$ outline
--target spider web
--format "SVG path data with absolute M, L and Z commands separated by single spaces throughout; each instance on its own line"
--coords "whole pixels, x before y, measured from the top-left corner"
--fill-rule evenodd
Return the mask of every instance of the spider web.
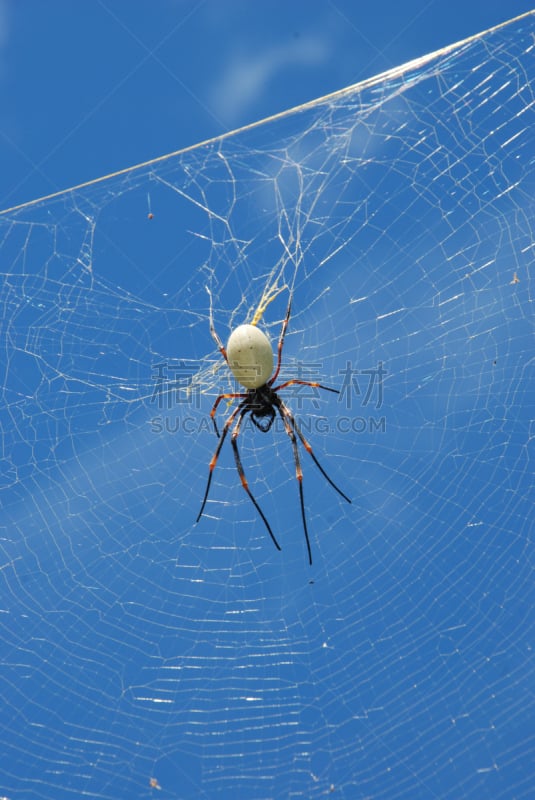
M 529 16 L 253 127 L 0 216 L 2 283 L 1 523 L 0 528 L 1 719 L 0 794 L 11 799 L 148 797 L 191 798 L 394 798 L 529 797 L 533 784 L 533 476 L 533 336 L 532 285 L 535 166 L 533 103 L 534 17 Z M 307 562 L 290 441 L 276 425 L 267 436 L 245 424 L 239 442 L 248 479 L 283 548 L 278 553 L 239 483 L 229 443 L 221 454 L 204 518 L 194 525 L 216 441 L 208 415 L 217 394 L 234 389 L 209 333 L 210 298 L 221 338 L 256 311 L 263 292 L 287 286 L 265 307 L 260 324 L 275 344 L 292 286 L 294 302 L 280 378 L 305 377 L 342 389 L 339 396 L 288 389 L 285 396 L 326 471 L 353 500 L 350 507 L 327 484 L 303 449 L 304 489 L 314 563 Z

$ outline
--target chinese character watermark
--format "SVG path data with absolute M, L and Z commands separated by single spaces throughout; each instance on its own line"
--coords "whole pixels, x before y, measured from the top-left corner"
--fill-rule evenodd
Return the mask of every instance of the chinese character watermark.
M 376 367 L 363 369 L 353 368 L 352 364 L 348 360 L 344 369 L 339 369 L 339 374 L 343 376 L 340 392 L 340 402 L 345 402 L 346 409 L 352 408 L 353 394 L 361 398 L 361 407 L 367 407 L 375 391 L 376 399 L 375 408 L 380 409 L 383 404 L 383 383 L 384 377 L 387 373 L 382 361 L 379 361 Z M 361 388 L 361 384 L 367 384 L 364 396 Z M 359 381 L 359 376 L 365 376 Z
M 384 379 L 388 372 L 380 360 L 375 367 L 357 368 L 349 361 L 338 372 L 342 379 L 339 387 L 323 384 L 322 362 L 305 362 L 301 361 L 291 365 L 289 384 L 283 379 L 278 382 L 283 384 L 282 395 L 299 421 L 300 427 L 305 431 L 312 428 L 316 433 L 338 432 L 344 434 L 386 432 L 386 417 L 369 414 L 339 414 L 329 418 L 318 414 L 325 399 L 320 389 L 330 388 L 336 395 L 338 404 L 342 404 L 346 412 L 374 405 L 375 409 L 382 408 L 384 401 Z M 180 431 L 190 434 L 214 430 L 209 415 L 198 416 L 181 413 L 175 415 L 173 420 L 167 412 L 178 407 L 198 410 L 202 409 L 201 396 L 201 384 L 195 381 L 198 370 L 183 360 L 161 362 L 153 365 L 152 378 L 154 385 L 150 401 L 161 413 L 151 421 L 153 433 L 176 433 Z M 237 396 L 229 401 L 229 405 L 246 397 L 248 390 L 236 382 L 234 390 Z M 247 428 L 248 417 L 243 420 L 243 429 Z M 274 428 L 281 422 L 277 419 Z
M 175 362 L 164 362 L 153 365 L 152 379 L 155 383 L 151 398 L 151 403 L 156 404 L 159 410 L 169 410 L 178 405 L 192 405 L 196 408 L 200 408 L 200 393 L 199 386 L 193 383 L 193 379 L 196 372 L 192 367 L 187 365 L 182 361 Z

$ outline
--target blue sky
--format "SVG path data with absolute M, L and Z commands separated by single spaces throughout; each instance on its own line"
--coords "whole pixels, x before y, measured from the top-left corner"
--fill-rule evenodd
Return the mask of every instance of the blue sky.
M 341 0 L 314 2 L 260 2 L 159 0 L 155 3 L 123 0 L 0 0 L 0 208 L 4 209 L 177 150 L 334 91 L 466 37 L 530 9 L 530 0 L 506 4 L 503 0 L 449 1 L 444 0 L 366 3 Z
M 533 606 L 532 511 L 534 178 L 533 23 L 531 16 L 371 83 L 200 147 L 195 144 L 330 93 L 488 28 L 528 9 L 524 3 L 176 2 L 0 1 L 0 212 L 0 343 L 0 798 L 36 800 L 155 798 L 159 800 L 389 799 L 410 800 L 524 800 L 533 787 Z M 276 343 L 293 286 L 292 313 L 284 345 L 281 379 L 309 376 L 342 391 L 318 395 L 283 390 L 321 464 L 353 503 L 336 495 L 301 446 L 304 493 L 313 564 L 308 563 L 291 443 L 279 425 L 265 434 L 244 424 L 239 442 L 246 476 L 283 549 L 276 550 L 239 480 L 229 441 L 222 449 L 203 518 L 196 523 L 216 440 L 209 415 L 216 396 L 235 388 L 210 334 L 210 310 L 224 342 L 236 323 L 252 319 L 264 290 L 284 285 L 258 323 Z M 13 206 L 121 170 L 119 175 L 17 209 Z M 126 169 L 181 149 L 176 156 Z M 218 405 L 220 427 L 230 406 Z

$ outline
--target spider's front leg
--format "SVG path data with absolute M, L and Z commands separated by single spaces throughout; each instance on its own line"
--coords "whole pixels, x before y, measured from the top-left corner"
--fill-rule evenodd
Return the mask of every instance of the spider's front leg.
M 329 476 L 319 462 L 313 451 L 312 447 L 303 434 L 291 410 L 280 400 L 279 410 L 289 422 L 301 441 L 304 447 L 311 457 L 317 467 L 331 486 L 349 503 L 352 503 L 351 499 L 339 488 Z M 338 390 L 330 390 L 334 392 Z
M 312 556 L 305 511 L 303 489 L 303 478 L 296 437 L 293 428 L 289 421 L 290 417 L 287 408 L 278 397 L 276 404 L 286 432 L 290 439 L 292 444 L 296 473 L 296 478 L 298 482 L 300 504 L 303 526 L 308 554 L 309 564 L 312 565 Z
M 215 432 L 218 438 L 220 436 L 215 417 L 217 409 L 219 404 L 223 399 L 240 398 L 245 398 L 247 395 L 244 393 L 225 393 L 218 396 L 214 404 L 210 413 L 210 417 L 212 420 L 214 426 Z
M 264 514 L 257 501 L 250 490 L 244 471 L 237 445 L 237 439 L 239 435 L 242 422 L 245 414 L 252 410 L 248 404 L 242 405 L 241 403 L 237 410 L 241 408 L 241 412 L 231 435 L 231 442 L 234 453 L 236 466 L 242 485 L 263 521 L 268 532 L 276 548 L 280 551 L 281 548 Z
M 292 385 L 300 385 L 307 386 L 315 388 L 319 388 L 333 393 L 340 394 L 339 390 L 326 386 L 317 382 L 314 382 L 297 379 L 291 379 L 275 387 L 273 387 L 273 391 L 277 392 L 288 387 Z
M 243 409 L 244 400 L 234 410 L 227 419 L 223 428 L 221 437 L 220 438 L 214 454 L 209 465 L 209 473 L 204 496 L 196 522 L 198 523 L 203 513 L 207 500 L 214 470 L 218 460 L 220 452 L 230 427 L 238 413 Z
M 285 336 L 291 315 L 292 297 L 292 292 L 290 292 L 286 315 L 282 325 L 278 343 L 277 354 L 277 365 L 274 374 L 267 383 L 271 387 L 276 380 L 280 372 L 282 360 L 282 354 Z
M 210 326 L 210 331 L 211 335 L 223 357 L 228 366 L 228 359 L 226 350 L 222 342 L 215 329 L 213 318 L 212 297 L 211 292 L 208 287 L 205 287 L 209 295 L 210 299 L 210 308 L 209 312 Z

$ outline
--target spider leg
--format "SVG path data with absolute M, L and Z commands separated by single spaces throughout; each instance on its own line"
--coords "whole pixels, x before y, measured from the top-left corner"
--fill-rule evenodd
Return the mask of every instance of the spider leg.
M 291 420 L 288 409 L 284 405 L 279 399 L 277 407 L 287 433 L 291 440 L 293 449 L 296 472 L 296 477 L 298 481 L 301 511 L 304 530 L 309 560 L 309 564 L 312 565 L 312 558 L 311 549 L 306 520 L 302 482 L 302 471 L 299 456 L 296 437 L 293 428 L 288 420 Z
M 210 312 L 209 316 L 210 320 L 210 331 L 211 335 L 223 357 L 228 365 L 228 360 L 226 350 L 222 342 L 215 329 L 213 320 L 212 297 L 211 291 L 205 286 L 210 298 Z
M 214 470 L 223 444 L 232 423 L 239 411 L 243 410 L 246 400 L 243 400 L 234 410 L 228 418 L 223 428 L 217 447 L 209 465 L 209 473 L 204 496 L 202 503 L 196 522 L 198 523 L 203 513 L 208 496 Z
M 313 382 L 300 380 L 296 379 L 292 379 L 285 382 L 281 384 L 276 387 L 273 387 L 273 391 L 277 392 L 291 385 L 297 384 L 300 385 L 304 385 L 329 391 L 335 393 L 340 394 L 339 390 L 328 387 L 317 382 Z
M 239 474 L 242 485 L 263 521 L 268 532 L 276 548 L 280 551 L 281 548 L 266 518 L 257 501 L 253 495 L 248 485 L 239 453 L 237 443 L 237 438 L 240 432 L 242 422 L 245 414 L 251 410 L 249 406 L 241 404 L 238 408 L 241 408 L 240 414 L 232 433 L 231 438 L 231 442 L 234 452 L 236 467 Z
M 215 417 L 216 411 L 219 404 L 223 399 L 238 398 L 245 398 L 247 394 L 243 393 L 226 393 L 218 396 L 215 401 L 211 411 L 210 416 L 212 420 L 216 434 L 219 439 L 219 435 L 220 436 Z
M 318 468 L 328 482 L 348 503 L 352 503 L 351 499 L 340 489 L 328 475 L 314 454 L 312 447 L 303 434 L 298 425 L 290 409 L 280 400 L 281 407 L 286 415 L 287 415 L 293 428 L 297 434 L 303 445 L 312 458 Z
M 288 306 L 285 318 L 282 325 L 278 343 L 277 366 L 273 375 L 269 380 L 267 385 L 271 387 L 276 380 L 280 372 L 284 340 L 291 313 L 292 294 L 290 291 Z

